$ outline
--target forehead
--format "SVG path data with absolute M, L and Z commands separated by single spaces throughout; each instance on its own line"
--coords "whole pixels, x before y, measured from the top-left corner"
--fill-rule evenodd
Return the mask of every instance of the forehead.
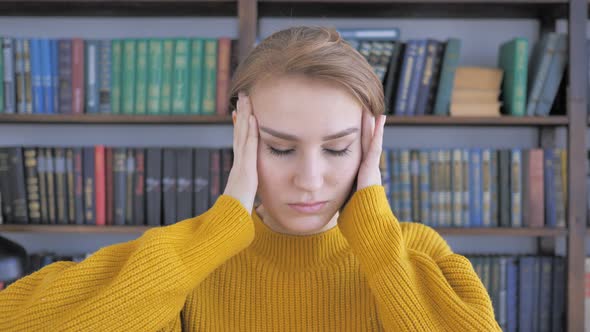
M 337 84 L 303 77 L 283 77 L 283 78 L 264 81 L 256 86 L 251 96 L 254 113 L 260 125 L 296 135 L 306 135 L 302 137 L 311 137 L 322 136 L 355 126 L 360 127 L 362 116 L 362 107 L 355 98 L 342 87 Z

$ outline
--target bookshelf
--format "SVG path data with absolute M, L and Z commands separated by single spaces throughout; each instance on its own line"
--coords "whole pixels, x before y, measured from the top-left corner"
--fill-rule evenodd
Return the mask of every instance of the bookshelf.
M 587 194 L 585 186 L 586 170 L 586 138 L 589 122 L 586 115 L 587 91 L 587 52 L 585 48 L 588 5 L 585 0 L 453 0 L 449 1 L 429 0 L 408 1 L 384 0 L 355 1 L 351 0 L 257 0 L 218 1 L 180 0 L 166 1 L 158 0 L 118 1 L 80 0 L 76 1 L 54 0 L 24 1 L 0 1 L 0 10 L 4 16 L 125 17 L 157 17 L 162 16 L 197 17 L 231 17 L 237 22 L 239 56 L 243 58 L 264 29 L 271 29 L 262 24 L 264 19 L 296 18 L 317 19 L 322 17 L 339 18 L 357 17 L 381 19 L 388 18 L 418 19 L 423 18 L 463 20 L 468 19 L 504 20 L 509 19 L 534 19 L 540 22 L 539 30 L 551 31 L 557 19 L 566 19 L 569 32 L 569 54 L 567 116 L 533 117 L 509 117 L 491 118 L 469 117 L 460 118 L 427 116 L 407 117 L 389 116 L 386 126 L 399 128 L 416 127 L 425 132 L 442 127 L 447 129 L 492 127 L 499 136 L 505 130 L 536 130 L 540 135 L 545 131 L 564 129 L 568 159 L 567 197 L 567 228 L 550 229 L 546 228 L 495 229 L 475 228 L 435 228 L 440 234 L 456 236 L 487 236 L 529 238 L 566 238 L 567 276 L 567 331 L 580 331 L 584 330 L 584 281 L 585 239 L 590 233 L 586 226 L 586 210 Z M 231 119 L 227 116 L 140 116 L 110 115 L 42 115 L 0 114 L 0 131 L 4 128 L 58 128 L 62 130 L 101 126 L 112 128 L 149 127 L 164 125 L 175 127 L 190 126 L 206 127 L 213 131 L 221 127 L 230 133 Z M 141 233 L 147 230 L 148 226 L 102 227 L 63 225 L 8 225 L 0 225 L 0 233 L 35 233 L 104 234 Z M 12 141 L 5 141 L 0 133 L 1 145 L 14 145 Z

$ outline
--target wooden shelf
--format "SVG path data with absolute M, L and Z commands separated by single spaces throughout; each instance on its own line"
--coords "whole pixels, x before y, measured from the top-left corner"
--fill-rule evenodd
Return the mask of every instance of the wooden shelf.
M 231 117 L 216 115 L 207 116 L 203 115 L 171 115 L 167 116 L 157 115 L 110 115 L 106 114 L 90 115 L 71 115 L 57 114 L 53 115 L 31 114 L 0 114 L 0 124 L 8 123 L 35 124 L 67 124 L 71 123 L 78 124 L 180 124 L 186 125 L 199 124 L 232 124 Z M 438 116 L 395 116 L 389 115 L 386 124 L 390 126 L 410 125 L 421 126 L 566 126 L 569 119 L 565 116 L 537 117 L 511 117 L 507 116 L 497 117 L 460 117 Z
M 565 236 L 567 233 L 567 229 L 563 228 L 458 228 L 460 227 L 452 228 L 448 227 L 440 228 L 435 227 L 434 229 L 442 235 L 481 236 L 506 236 L 529 237 L 552 237 Z
M 79 0 L 75 1 L 61 0 L 1 0 L 0 5 L 0 10 L 3 16 L 20 15 L 31 16 L 135 16 L 224 16 L 237 17 L 238 0 L 173 0 L 169 1 L 163 0 Z
M 47 233 L 100 233 L 109 234 L 132 233 L 142 233 L 151 228 L 150 226 L 102 226 L 80 225 L 27 225 L 5 224 L 0 226 L 0 233 L 5 232 Z M 552 237 L 565 236 L 568 230 L 562 228 L 553 229 L 549 228 L 459 228 L 435 227 L 434 229 L 442 235 L 469 236 L 506 236 L 529 237 Z

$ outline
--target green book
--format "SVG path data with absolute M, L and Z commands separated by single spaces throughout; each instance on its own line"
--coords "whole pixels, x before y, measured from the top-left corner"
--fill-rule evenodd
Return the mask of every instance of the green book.
M 136 61 L 137 68 L 136 66 L 135 105 L 135 114 L 145 115 L 147 110 L 147 100 L 148 64 L 148 41 L 144 39 L 137 41 L 136 52 L 137 52 Z
M 188 100 L 189 76 L 190 70 L 189 63 L 191 46 L 189 39 L 177 39 L 175 45 L 173 79 L 172 94 L 172 114 L 184 114 L 188 113 Z
M 191 59 L 190 68 L 189 109 L 189 113 L 194 114 L 201 114 L 202 98 L 203 73 L 204 45 L 204 39 L 193 39 L 191 42 Z
M 174 53 L 174 45 L 175 43 L 173 39 L 165 39 L 163 42 L 163 59 L 162 80 L 160 96 L 160 114 L 171 114 L 172 88 L 173 69 Z
M 130 39 L 123 40 L 123 64 L 124 64 L 122 72 L 122 113 L 127 115 L 134 114 L 135 100 L 136 65 L 136 40 Z
M 148 84 L 147 107 L 147 114 L 160 114 L 160 103 L 163 68 L 163 41 L 160 39 L 153 39 L 149 41 L 148 50 L 149 55 L 148 58 L 148 75 L 149 79 Z
M 528 42 L 527 38 L 517 37 L 500 45 L 499 60 L 499 66 L 503 71 L 502 92 L 503 112 L 512 116 L 524 116 L 526 111 L 526 101 L 528 66 Z
M 204 57 L 202 101 L 202 114 L 211 115 L 216 113 L 216 96 L 217 74 L 217 51 L 218 41 L 215 39 L 205 39 L 204 45 L 205 53 Z
M 122 74 L 121 70 L 122 56 L 122 40 L 112 40 L 111 49 L 111 63 L 112 61 L 111 70 L 111 110 L 113 114 L 121 114 L 121 92 Z
M 452 95 L 454 79 L 457 66 L 458 66 L 460 57 L 462 43 L 461 39 L 451 38 L 446 42 L 439 81 L 435 102 L 433 114 L 436 115 L 449 115 L 450 111 L 450 103 Z

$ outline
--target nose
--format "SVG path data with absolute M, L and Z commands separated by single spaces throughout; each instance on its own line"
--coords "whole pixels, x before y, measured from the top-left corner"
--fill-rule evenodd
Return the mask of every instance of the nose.
M 322 186 L 324 182 L 324 166 L 322 163 L 321 157 L 317 154 L 311 154 L 311 153 L 302 157 L 296 166 L 296 169 L 293 181 L 295 186 L 302 190 L 310 192 L 318 191 Z

